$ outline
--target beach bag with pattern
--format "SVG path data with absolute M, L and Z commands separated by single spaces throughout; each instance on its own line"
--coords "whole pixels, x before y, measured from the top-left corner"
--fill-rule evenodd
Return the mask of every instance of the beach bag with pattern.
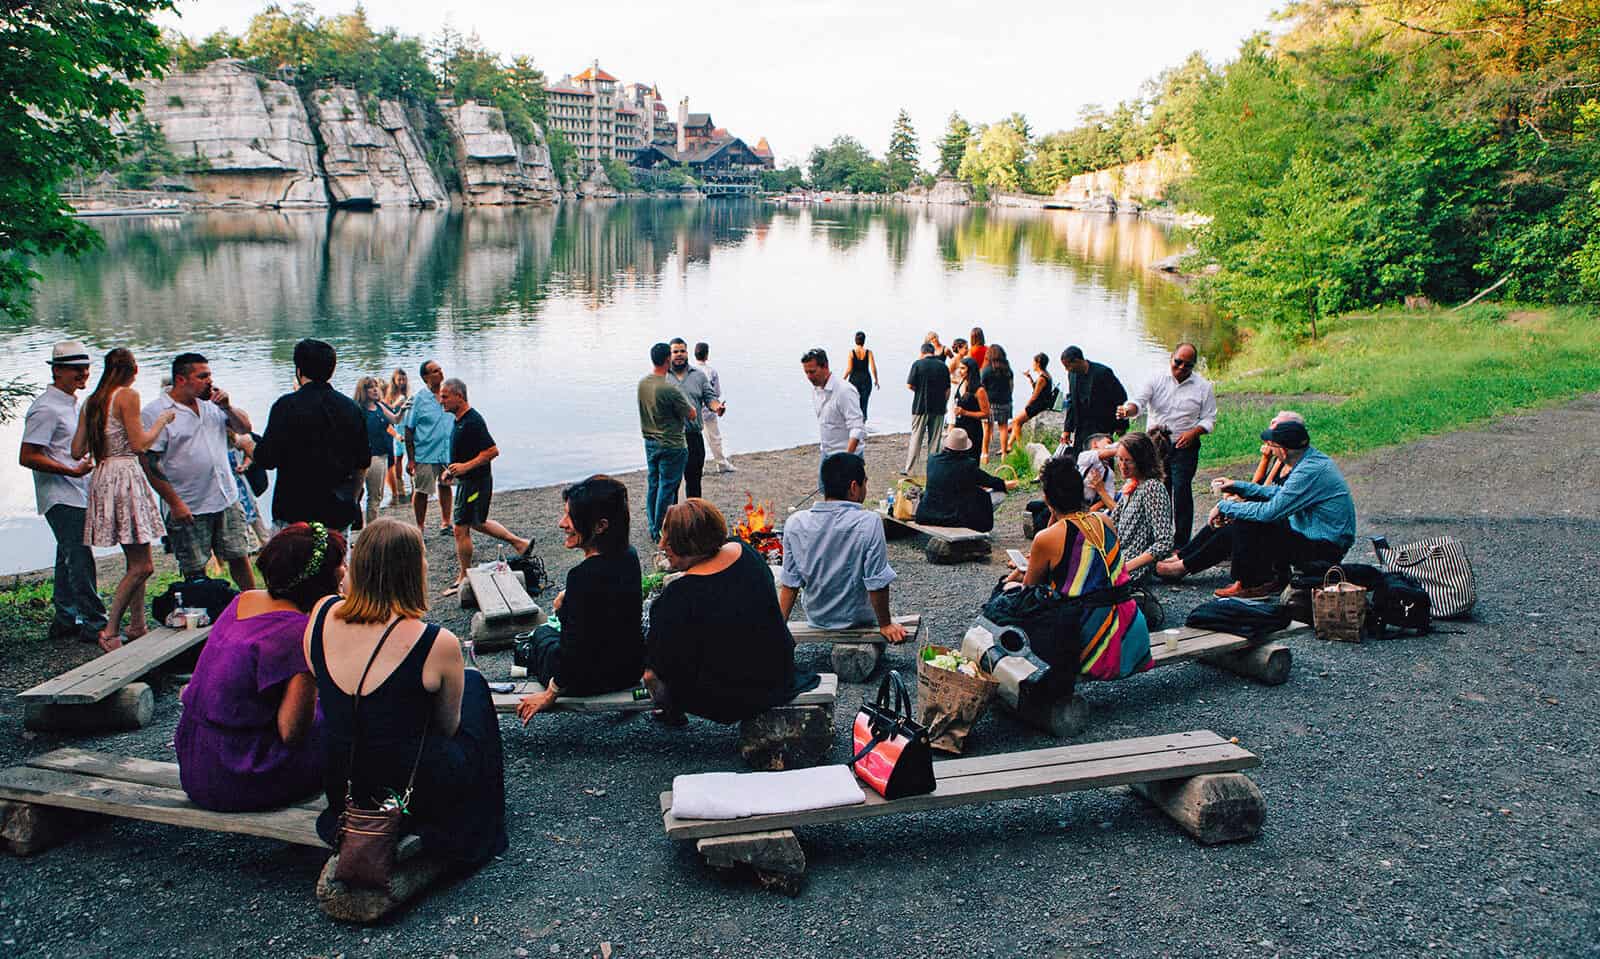
M 1326 640 L 1360 643 L 1368 630 L 1369 590 L 1347 580 L 1340 566 L 1331 566 L 1325 574 L 1322 586 L 1313 591 L 1312 598 L 1314 626 L 1317 637 Z
M 1473 573 L 1464 545 L 1454 537 L 1445 536 L 1425 539 L 1395 548 L 1374 545 L 1379 561 L 1385 570 L 1404 574 L 1417 582 L 1429 596 L 1431 617 L 1444 619 L 1469 616 L 1477 599 Z

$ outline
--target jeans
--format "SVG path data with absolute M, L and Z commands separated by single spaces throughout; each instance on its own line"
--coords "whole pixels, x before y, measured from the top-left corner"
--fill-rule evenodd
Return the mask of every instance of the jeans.
M 683 472 L 684 496 L 691 498 L 698 498 L 702 496 L 702 481 L 706 451 L 703 437 L 700 430 L 685 430 L 687 454 Z M 676 487 L 674 487 L 674 502 L 676 499 Z
M 57 542 L 53 587 L 54 611 L 52 630 L 84 629 L 98 632 L 107 625 L 107 611 L 97 592 L 97 570 L 91 549 L 83 543 L 86 509 L 59 504 L 48 509 L 45 518 Z
M 1169 447 L 1166 451 L 1166 486 L 1171 499 L 1174 524 L 1174 548 L 1182 547 L 1190 541 L 1194 516 L 1193 493 L 1193 483 L 1197 470 L 1201 443 L 1197 441 L 1187 448 Z
M 1257 586 L 1274 582 L 1286 582 L 1292 566 L 1309 562 L 1337 563 L 1344 558 L 1347 548 L 1330 542 L 1309 539 L 1296 532 L 1284 521 L 1265 523 L 1236 519 L 1231 525 L 1233 531 L 1232 577 L 1245 586 Z
M 926 458 L 939 452 L 945 425 L 945 418 L 942 412 L 930 414 L 913 414 L 908 450 L 904 471 L 911 473 L 919 458 L 923 459 L 923 472 L 926 472 Z
M 682 479 L 688 451 L 683 448 L 666 448 L 661 446 L 657 440 L 644 439 L 647 458 L 647 478 L 646 505 L 647 525 L 652 543 L 659 543 L 662 521 L 667 510 L 675 500 L 677 488 Z

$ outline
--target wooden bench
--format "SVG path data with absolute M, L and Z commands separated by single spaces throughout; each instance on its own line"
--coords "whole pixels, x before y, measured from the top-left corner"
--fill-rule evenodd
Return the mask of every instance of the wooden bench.
M 879 514 L 883 517 L 886 539 L 899 539 L 917 535 L 927 536 L 928 541 L 925 547 L 925 554 L 930 563 L 945 565 L 958 563 L 967 560 L 984 558 L 990 555 L 992 548 L 990 535 L 967 528 L 924 525 L 911 521 L 899 520 L 888 514 Z
M 204 642 L 210 626 L 189 630 L 158 628 L 129 643 L 17 695 L 25 704 L 24 725 L 33 730 L 83 731 L 129 730 L 144 727 L 152 718 L 155 694 L 148 684 L 135 681 Z
M 665 833 L 672 840 L 696 840 L 698 850 L 714 868 L 751 867 L 764 886 L 796 894 L 805 869 L 805 857 L 793 830 L 802 827 L 1122 785 L 1129 785 L 1201 842 L 1208 844 L 1254 838 L 1264 820 L 1264 800 L 1258 787 L 1238 771 L 1260 765 L 1258 756 L 1208 730 L 934 762 L 937 787 L 933 793 L 888 802 L 864 786 L 866 801 L 859 805 L 729 820 L 680 820 L 672 814 L 672 792 L 660 796 Z
M 316 818 L 326 805 L 321 798 L 270 811 L 225 814 L 195 806 L 182 790 L 177 765 L 70 748 L 57 750 L 29 759 L 24 765 L 0 770 L 0 847 L 16 855 L 32 855 L 78 834 L 86 813 L 273 839 L 297 845 L 326 848 L 315 829 Z M 353 888 L 333 879 L 338 854 L 328 858 L 315 885 L 319 907 L 333 918 L 355 922 L 373 922 L 417 896 L 445 872 L 444 864 L 421 854 L 420 838 L 408 835 L 398 848 L 399 861 L 387 890 Z
M 799 695 L 785 705 L 774 708 L 741 723 L 738 750 L 742 758 L 755 769 L 777 770 L 817 765 L 823 761 L 832 747 L 834 735 L 833 722 L 839 679 L 835 674 L 823 673 L 817 687 Z M 638 689 L 586 697 L 561 696 L 550 709 L 557 712 L 626 714 L 650 711 L 655 706 L 648 695 L 638 696 Z M 545 687 L 536 681 L 517 683 L 511 693 L 494 693 L 492 697 L 497 712 L 514 712 L 522 697 L 543 692 Z
M 812 643 L 832 644 L 831 663 L 836 674 L 844 682 L 864 682 L 873 674 L 888 642 L 874 625 L 833 630 L 823 629 L 803 622 L 789 622 L 789 631 L 796 644 Z M 915 651 L 922 618 L 918 613 L 891 617 L 893 622 L 905 628 L 907 633 L 905 645 Z
M 478 569 L 468 569 L 466 581 L 461 584 L 458 594 L 462 609 L 477 609 L 471 620 L 469 635 L 478 650 L 491 651 L 509 648 L 518 633 L 534 629 L 549 619 L 526 591 L 524 575 L 512 571 L 494 572 Z

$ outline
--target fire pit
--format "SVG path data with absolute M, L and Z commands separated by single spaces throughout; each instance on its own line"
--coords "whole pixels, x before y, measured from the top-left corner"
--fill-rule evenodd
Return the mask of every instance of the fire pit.
M 775 524 L 776 513 L 770 503 L 755 504 L 752 494 L 747 493 L 747 503 L 743 510 L 743 517 L 734 530 L 735 535 L 760 553 L 769 565 L 780 565 L 782 561 L 782 529 Z

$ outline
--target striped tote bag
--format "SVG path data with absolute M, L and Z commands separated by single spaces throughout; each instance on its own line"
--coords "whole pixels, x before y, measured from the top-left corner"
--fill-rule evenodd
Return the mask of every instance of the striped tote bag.
M 1472 568 L 1464 545 L 1454 537 L 1445 536 L 1425 539 L 1395 548 L 1377 548 L 1379 562 L 1386 571 L 1402 573 L 1414 579 L 1429 596 L 1432 618 L 1460 618 L 1470 615 L 1477 598 Z

